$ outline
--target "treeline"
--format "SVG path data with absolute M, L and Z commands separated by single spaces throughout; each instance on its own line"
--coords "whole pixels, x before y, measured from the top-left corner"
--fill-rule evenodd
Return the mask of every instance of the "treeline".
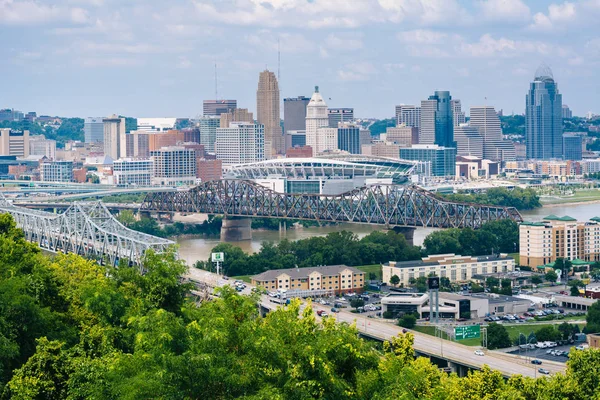
M 179 279 L 187 268 L 170 253 L 161 255 L 148 254 L 143 263 L 144 274 L 137 268 L 122 265 L 117 268 L 103 266 L 75 255 L 59 255 L 52 259 L 42 255 L 35 245 L 27 243 L 8 215 L 0 215 L 0 278 L 0 398 L 7 399 L 77 400 L 82 399 L 244 399 L 248 400 L 319 399 L 359 400 L 426 399 L 471 400 L 490 399 L 594 399 L 600 391 L 599 371 L 600 350 L 571 351 L 566 373 L 535 379 L 516 375 L 507 380 L 487 367 L 464 378 L 446 374 L 424 357 L 414 358 L 413 337 L 410 333 L 393 338 L 380 350 L 358 337 L 356 328 L 331 318 L 318 322 L 310 306 L 301 311 L 299 301 L 261 317 L 255 299 L 223 288 L 218 298 L 198 304 L 189 297 L 190 286 Z
M 208 219 L 200 223 L 189 223 L 175 222 L 172 224 L 166 224 L 162 228 L 154 218 L 144 218 L 136 219 L 133 213 L 129 210 L 124 210 L 119 213 L 118 219 L 122 224 L 131 229 L 144 233 L 160 237 L 171 237 L 185 235 L 201 235 L 212 236 L 219 235 L 221 230 L 222 220 L 222 216 L 209 216 Z
M 376 264 L 393 260 L 401 261 L 419 259 L 421 255 L 420 247 L 409 245 L 404 236 L 391 231 L 387 232 L 373 232 L 361 239 L 350 231 L 333 232 L 324 237 L 316 237 L 295 241 L 284 240 L 276 244 L 268 242 L 263 243 L 260 251 L 254 254 L 247 254 L 240 248 L 228 243 L 220 243 L 211 252 L 223 252 L 225 257 L 223 265 L 223 273 L 230 276 L 245 275 L 253 275 L 272 269 L 283 269 L 287 268 L 345 264 L 351 266 Z M 213 271 L 214 265 L 208 260 L 197 262 L 195 267 Z
M 443 195 L 446 199 L 451 201 L 493 205 L 499 206 L 514 207 L 520 210 L 528 210 L 541 207 L 540 199 L 534 189 L 530 188 L 524 189 L 517 187 L 511 190 L 504 188 L 493 188 L 489 189 L 484 193 L 462 193 Z
M 511 220 L 505 219 L 503 220 L 493 221 L 483 224 L 480 229 L 475 230 L 468 228 L 452 228 L 433 232 L 426 237 L 424 241 L 424 252 L 429 255 L 432 254 L 441 254 L 452 253 L 464 255 L 485 255 L 501 253 L 501 252 L 508 253 L 518 252 L 519 248 L 519 233 L 518 224 Z

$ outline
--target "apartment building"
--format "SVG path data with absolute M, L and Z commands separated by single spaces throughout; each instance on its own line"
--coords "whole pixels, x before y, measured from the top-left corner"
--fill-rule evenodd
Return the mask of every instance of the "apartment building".
M 59 161 L 55 161 L 45 162 L 40 165 L 40 175 L 41 181 L 46 182 L 73 182 L 73 161 L 68 161 L 63 160 Z
M 113 168 L 114 183 L 117 185 L 126 186 L 149 186 L 152 184 L 153 168 L 153 162 L 148 159 L 121 159 L 113 162 Z
M 334 265 L 328 266 L 271 270 L 262 273 L 251 277 L 252 285 L 261 286 L 268 290 L 273 291 L 278 289 L 287 290 L 332 290 L 336 293 L 351 292 L 357 292 L 362 291 L 365 283 L 365 273 L 355 268 L 344 265 Z
M 151 159 L 153 162 L 153 174 L 152 183 L 155 185 L 178 186 L 183 185 L 194 185 L 196 182 L 196 154 L 195 150 L 173 145 L 172 147 L 164 147 L 155 151 L 151 151 Z
M 558 258 L 563 258 L 571 260 L 579 259 L 587 261 L 600 261 L 600 217 L 595 217 L 588 221 L 578 221 L 574 218 L 568 216 L 560 217 L 553 215 L 549 215 L 540 222 L 522 222 L 519 229 L 520 237 L 520 264 L 525 266 L 536 267 L 552 263 Z
M 463 282 L 472 280 L 475 275 L 494 273 L 502 273 L 514 271 L 515 267 L 515 260 L 504 253 L 497 255 L 475 256 L 464 256 L 452 254 L 447 254 L 431 255 L 420 260 L 416 260 L 399 262 L 391 261 L 382 266 L 383 281 L 389 283 L 392 276 L 397 275 L 400 279 L 399 285 L 406 287 L 411 284 L 411 281 L 420 277 L 427 277 L 431 274 L 441 277 L 449 278 L 451 282 Z

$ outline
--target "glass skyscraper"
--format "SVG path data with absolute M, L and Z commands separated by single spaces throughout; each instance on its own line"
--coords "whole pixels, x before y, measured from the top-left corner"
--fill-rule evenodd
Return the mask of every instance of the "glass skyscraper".
M 346 125 L 337 129 L 338 133 L 338 149 L 349 152 L 351 154 L 361 154 L 361 138 L 360 136 L 361 132 L 359 126 L 350 125 Z
M 434 144 L 445 147 L 455 147 L 453 132 L 454 125 L 453 122 L 453 109 L 452 98 L 449 91 L 435 91 L 434 95 L 429 96 L 428 100 L 421 101 L 421 120 L 420 124 L 421 128 L 419 139 L 419 144 Z
M 533 81 L 530 85 L 529 91 L 526 97 L 526 155 L 528 159 L 545 159 L 562 158 L 563 154 L 562 131 L 562 95 L 559 93 L 556 82 L 554 81 L 552 72 L 549 67 L 542 65 L 537 70 Z

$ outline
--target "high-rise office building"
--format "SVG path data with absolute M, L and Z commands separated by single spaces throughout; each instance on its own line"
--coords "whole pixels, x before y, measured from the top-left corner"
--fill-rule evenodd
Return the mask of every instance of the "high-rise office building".
M 223 165 L 232 165 L 256 162 L 265 160 L 264 126 L 260 124 L 238 123 L 233 122 L 228 128 L 217 128 L 217 136 L 215 144 L 216 155 L 217 159 L 222 160 Z
M 284 133 L 291 131 L 304 131 L 306 128 L 306 110 L 310 99 L 304 96 L 299 96 L 296 98 L 284 98 Z
M 0 155 L 7 155 L 21 157 L 25 157 L 29 156 L 30 147 L 29 142 L 29 130 L 13 130 L 8 128 L 4 128 L 0 130 Z
M 104 123 L 102 117 L 87 117 L 84 121 L 84 139 L 85 143 L 104 142 Z
M 291 130 L 286 132 L 285 137 L 286 154 L 288 149 L 295 147 L 302 147 L 306 145 L 306 132 L 302 130 L 303 131 L 297 131 Z
M 215 153 L 216 129 L 220 127 L 220 117 L 212 116 L 205 116 L 199 119 L 200 139 L 200 144 L 204 145 L 206 151 L 210 153 Z
M 409 127 L 413 127 L 420 128 L 421 112 L 421 107 L 416 106 L 412 105 L 397 105 L 395 108 L 395 114 L 398 126 L 403 124 Z
M 132 185 L 139 186 L 149 186 L 152 184 L 153 168 L 153 161 L 149 159 L 137 159 L 135 160 L 126 158 L 124 159 L 114 161 L 113 166 L 114 183 L 117 185 L 126 186 Z
M 56 159 L 56 140 L 46 139 L 43 135 L 39 135 L 30 137 L 29 144 L 29 155 L 35 155 L 44 156 L 51 161 Z
M 188 149 L 178 146 L 164 147 L 158 150 L 151 152 L 151 159 L 153 163 L 153 172 L 152 181 L 154 185 L 180 186 L 181 185 L 193 185 L 196 181 L 196 151 L 192 149 Z
M 254 123 L 254 118 L 253 113 L 248 111 L 248 109 L 243 109 L 237 108 L 226 113 L 222 113 L 220 116 L 220 128 L 225 128 L 229 127 L 230 123 L 235 122 Z
M 306 145 L 311 147 L 314 155 L 322 151 L 328 146 L 323 141 L 324 138 L 318 136 L 317 131 L 319 128 L 328 127 L 329 125 L 327 106 L 323 98 L 319 92 L 319 87 L 315 85 L 315 90 L 307 106 L 306 117 Z
M 229 111 L 237 108 L 237 100 L 203 100 L 203 116 L 219 116 L 223 113 L 229 112 Z
M 571 119 L 573 116 L 572 112 L 568 105 L 562 105 L 562 118 L 565 119 Z
M 395 127 L 389 127 L 386 129 L 385 138 L 386 141 L 392 143 L 397 144 L 403 147 L 407 147 L 414 144 L 418 144 L 418 139 L 419 132 L 418 128 L 409 126 L 400 125 Z
M 354 120 L 354 108 L 329 108 L 328 111 L 329 127 L 333 128 L 337 128 L 339 123 L 345 123 L 350 122 Z
M 61 160 L 59 161 L 51 161 L 45 162 L 40 165 L 40 177 L 41 181 L 46 182 L 73 182 L 73 161 Z
M 582 160 L 582 136 L 577 134 L 569 133 L 565 133 L 563 136 L 563 159 L 568 160 L 575 161 Z
M 405 148 L 400 148 L 400 159 L 407 160 L 411 160 L 431 163 L 431 174 L 434 176 L 455 176 L 456 154 L 456 148 L 454 147 L 449 148 L 436 145 L 424 145 L 420 144 Z
M 469 125 L 476 128 L 484 140 L 484 151 L 483 158 L 496 161 L 512 161 L 516 159 L 516 155 L 514 145 L 509 141 L 503 139 L 501 124 L 499 117 L 493 106 L 474 106 L 470 108 L 470 116 Z
M 104 127 L 104 155 L 111 157 L 114 161 L 121 157 L 127 157 L 126 148 L 127 143 L 125 123 L 125 118 L 121 118 L 116 115 L 103 119 Z
M 542 65 L 538 69 L 526 97 L 526 135 L 527 159 L 541 159 L 539 160 L 558 158 L 562 158 L 562 96 L 559 92 L 551 70 L 549 67 Z
M 343 124 L 338 127 L 337 130 L 338 141 L 337 145 L 337 149 L 349 152 L 351 154 L 361 154 L 361 130 L 359 126 L 351 124 Z
M 427 100 L 422 101 L 421 106 L 421 128 L 419 140 L 419 144 L 435 144 L 444 147 L 454 147 L 453 132 L 453 113 L 450 92 L 446 91 L 435 91 L 434 95 L 430 96 Z
M 278 154 L 284 154 L 284 147 L 280 114 L 280 94 L 277 79 L 273 72 L 266 70 L 260 73 L 257 92 L 257 122 L 264 126 L 265 159 L 269 159 L 273 158 Z
M 462 111 L 461 105 L 461 101 L 457 99 L 452 99 L 451 102 L 452 114 L 453 120 L 453 124 L 455 127 L 466 122 L 465 112 Z
M 474 156 L 480 158 L 484 158 L 484 139 L 480 134 L 476 127 L 464 123 L 454 127 L 454 138 L 456 145 L 457 156 Z

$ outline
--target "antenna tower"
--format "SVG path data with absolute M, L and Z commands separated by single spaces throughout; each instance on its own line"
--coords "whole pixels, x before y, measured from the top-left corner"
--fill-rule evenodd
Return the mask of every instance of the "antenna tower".
M 217 70 L 217 64 L 215 60 L 215 100 L 218 100 L 218 87 Z

